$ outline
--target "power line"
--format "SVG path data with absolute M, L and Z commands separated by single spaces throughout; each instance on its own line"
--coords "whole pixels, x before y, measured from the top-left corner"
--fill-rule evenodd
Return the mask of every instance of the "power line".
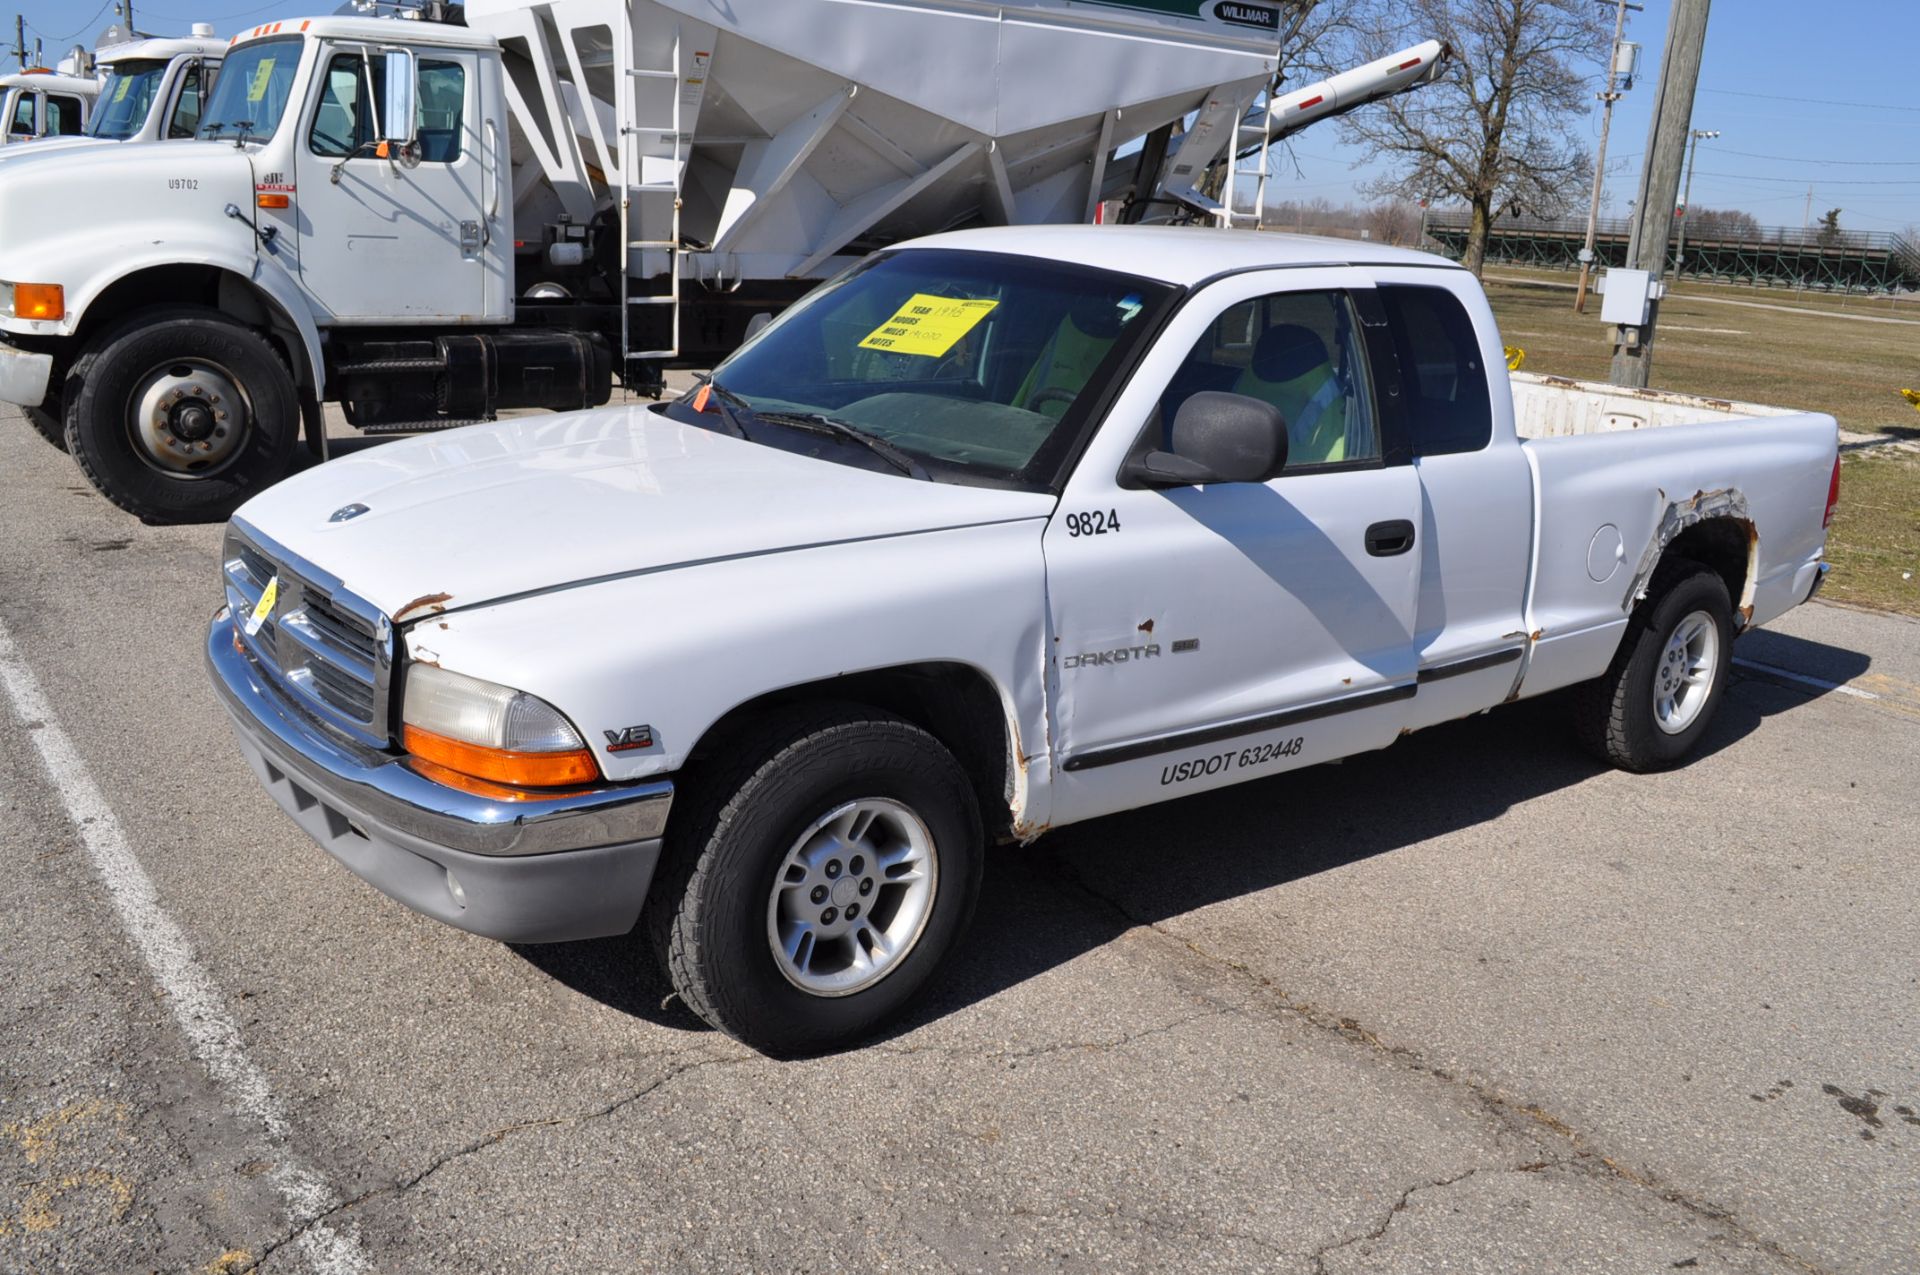
M 1847 179 L 1835 181 L 1822 181 L 1815 184 L 1823 188 L 1854 186 L 1920 186 L 1920 178 L 1906 179 Z M 1701 175 L 1743 181 L 1784 183 L 1794 185 L 1806 185 L 1805 179 L 1796 177 L 1771 177 L 1742 174 L 1717 173 L 1701 170 Z
M 1791 157 L 1745 152 L 1722 147 L 1714 147 L 1714 153 L 1800 164 L 1863 166 L 1895 166 L 1920 167 L 1920 160 L 1896 161 L 1843 160 Z
M 1786 95 L 1764 94 L 1744 91 L 1717 89 L 1702 89 L 1703 92 L 1792 103 L 1826 105 L 1857 109 L 1880 110 L 1920 114 L 1920 107 L 1855 102 L 1810 98 Z

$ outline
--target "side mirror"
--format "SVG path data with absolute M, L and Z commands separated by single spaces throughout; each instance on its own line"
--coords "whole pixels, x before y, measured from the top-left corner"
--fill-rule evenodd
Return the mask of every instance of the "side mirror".
M 384 52 L 384 92 L 380 118 L 383 141 L 394 147 L 403 148 L 412 144 L 416 136 L 417 90 L 415 55 L 410 49 L 389 49 Z
M 1264 482 L 1278 475 L 1285 466 L 1288 449 L 1287 423 L 1277 406 L 1246 395 L 1207 390 L 1188 397 L 1176 414 L 1172 434 L 1173 452 L 1151 451 L 1128 466 L 1127 477 L 1147 486 L 1176 486 L 1221 482 Z

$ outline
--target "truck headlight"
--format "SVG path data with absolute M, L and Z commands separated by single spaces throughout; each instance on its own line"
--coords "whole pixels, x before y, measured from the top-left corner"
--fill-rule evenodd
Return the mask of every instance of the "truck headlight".
M 572 724 L 554 706 L 524 692 L 424 663 L 414 663 L 407 669 L 402 713 L 404 749 L 426 767 L 514 788 L 546 788 L 594 782 L 602 778 L 596 759 Z
M 60 320 L 65 316 L 64 287 L 58 284 L 30 283 L 15 283 L 0 281 L 0 310 L 15 318 L 37 320 Z

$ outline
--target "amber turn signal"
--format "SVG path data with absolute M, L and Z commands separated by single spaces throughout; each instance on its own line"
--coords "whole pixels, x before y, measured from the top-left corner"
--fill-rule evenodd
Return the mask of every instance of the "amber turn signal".
M 256 193 L 256 207 L 264 209 L 284 210 L 290 208 L 290 197 L 283 193 Z
M 16 318 L 42 320 L 60 320 L 65 314 L 63 286 L 58 284 L 19 283 L 14 286 L 14 313 Z
M 550 752 L 513 751 L 472 744 L 409 725 L 403 728 L 403 747 L 418 760 L 471 778 L 517 788 L 545 788 L 574 786 L 598 781 L 602 777 L 592 752 L 586 749 Z

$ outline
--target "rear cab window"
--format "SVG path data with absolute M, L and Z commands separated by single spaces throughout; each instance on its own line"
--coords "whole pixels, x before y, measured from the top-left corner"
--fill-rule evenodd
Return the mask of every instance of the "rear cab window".
M 1414 457 L 1479 451 L 1489 445 L 1492 435 L 1492 416 L 1487 371 L 1471 316 L 1456 296 L 1444 288 L 1385 283 L 1377 288 L 1405 391 L 1405 407 Z

